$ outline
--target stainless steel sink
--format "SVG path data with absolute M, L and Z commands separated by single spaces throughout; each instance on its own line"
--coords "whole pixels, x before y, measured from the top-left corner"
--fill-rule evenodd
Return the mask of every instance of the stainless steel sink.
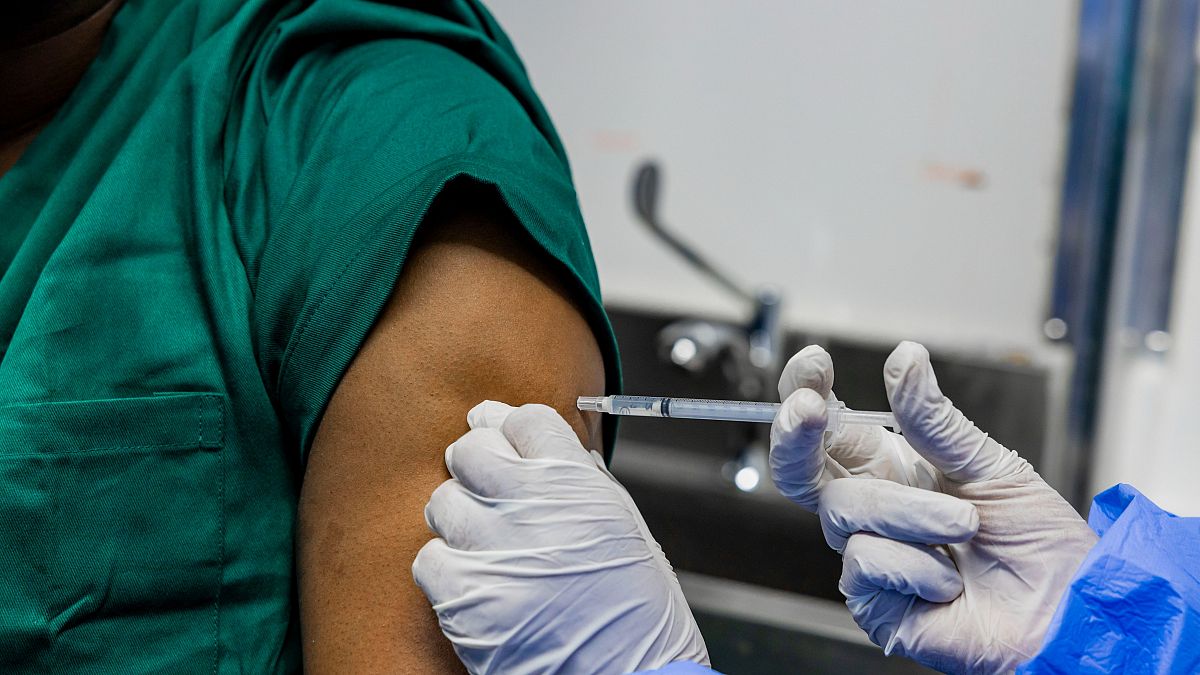
M 716 667 L 732 675 L 762 675 L 784 673 L 855 673 L 910 674 L 931 672 L 910 661 L 897 657 L 884 657 L 855 624 L 843 604 L 685 572 L 680 574 L 681 585 L 692 607 Z

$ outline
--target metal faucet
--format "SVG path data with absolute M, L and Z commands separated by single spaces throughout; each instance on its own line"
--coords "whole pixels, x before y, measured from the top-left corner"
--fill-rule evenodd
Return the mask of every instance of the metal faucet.
M 719 366 L 733 390 L 745 398 L 772 397 L 780 365 L 781 319 L 781 294 L 772 286 L 762 286 L 751 290 L 714 265 L 693 247 L 665 228 L 657 213 L 661 170 L 655 162 L 647 161 L 636 169 L 633 185 L 633 205 L 638 217 L 656 236 L 704 276 L 751 306 L 752 310 L 749 321 L 743 324 L 694 319 L 685 319 L 673 322 L 661 330 L 658 336 L 659 353 L 667 361 L 690 372 L 701 372 Z

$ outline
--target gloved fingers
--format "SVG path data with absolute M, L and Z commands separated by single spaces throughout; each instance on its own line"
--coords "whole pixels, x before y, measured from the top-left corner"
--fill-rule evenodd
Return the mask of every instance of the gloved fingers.
M 803 388 L 815 390 L 824 400 L 831 396 L 834 379 L 834 371 L 832 359 L 824 349 L 817 345 L 809 345 L 792 356 L 784 367 L 778 385 L 780 401 L 785 401 L 796 391 Z
M 925 347 L 913 342 L 901 342 L 889 357 L 884 367 L 884 381 L 893 412 L 910 446 L 951 480 L 962 483 L 981 481 L 1011 475 L 1028 466 L 1019 456 L 990 438 L 961 413 L 940 390 Z
M 498 429 L 510 413 L 517 408 L 501 402 L 489 400 L 485 400 L 474 406 L 467 414 L 469 429 L 492 428 Z
M 499 529 L 493 521 L 496 517 L 492 509 L 464 487 L 460 481 L 453 479 L 444 482 L 435 489 L 425 507 L 424 512 L 426 522 L 432 532 L 446 542 L 449 547 L 459 550 L 473 550 L 488 549 L 494 546 L 494 535 Z
M 963 592 L 962 578 L 950 558 L 925 545 L 896 541 L 873 534 L 861 533 L 850 536 L 843 553 L 843 568 L 838 588 L 848 600 L 874 595 L 881 591 L 893 591 L 937 603 L 951 602 Z
M 520 485 L 518 474 L 512 470 L 520 461 L 520 456 L 499 430 L 492 428 L 481 428 L 469 431 L 451 444 L 446 450 L 445 461 L 451 476 L 461 482 L 465 488 L 483 497 L 496 497 L 505 495 Z
M 813 389 L 799 389 L 784 401 L 771 429 L 770 464 L 775 485 L 783 495 L 810 511 L 816 511 L 821 486 L 832 478 L 848 474 L 829 457 L 823 446 L 823 436 L 827 421 L 825 400 Z
M 967 541 L 979 530 L 979 515 L 974 505 L 949 495 L 899 484 L 888 480 L 861 478 L 832 480 L 822 488 L 818 512 L 827 543 L 837 551 L 843 552 L 850 537 L 859 532 L 872 533 L 895 540 L 920 544 L 943 544 Z
M 435 610 L 445 603 L 452 603 L 495 582 L 493 577 L 498 572 L 503 575 L 503 569 L 498 566 L 504 554 L 494 555 L 487 552 L 465 552 L 451 548 L 442 538 L 434 538 L 425 544 L 418 552 L 412 564 L 412 571 L 414 580 Z
M 501 432 L 520 456 L 526 459 L 556 459 L 594 466 L 592 457 L 580 442 L 574 430 L 552 407 L 538 404 L 526 404 L 509 413 L 500 428 Z

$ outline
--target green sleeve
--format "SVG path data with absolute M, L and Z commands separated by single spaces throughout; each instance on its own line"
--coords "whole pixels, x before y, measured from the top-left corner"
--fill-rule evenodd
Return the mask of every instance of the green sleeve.
M 401 38 L 373 40 L 351 46 L 335 44 L 309 51 L 292 62 L 272 93 L 255 183 L 261 185 L 263 230 L 244 252 L 253 288 L 253 335 L 264 379 L 305 458 L 320 418 L 336 386 L 391 294 L 418 226 L 436 195 L 449 180 L 463 176 L 493 186 L 532 239 L 562 265 L 604 354 L 610 388 L 619 384 L 615 342 L 601 305 L 597 275 L 566 160 L 547 120 L 537 123 L 530 110 L 539 106 L 454 49 L 430 41 Z

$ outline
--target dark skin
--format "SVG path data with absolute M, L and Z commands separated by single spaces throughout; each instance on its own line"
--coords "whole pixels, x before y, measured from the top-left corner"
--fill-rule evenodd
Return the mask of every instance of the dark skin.
M 334 393 L 313 442 L 300 496 L 296 544 L 301 629 L 306 672 L 403 673 L 461 672 L 463 668 L 437 626 L 436 617 L 410 576 L 415 552 L 431 537 L 422 510 L 433 489 L 448 477 L 443 461 L 444 448 L 467 430 L 465 415 L 470 406 L 489 398 L 517 405 L 529 402 L 547 403 L 560 411 L 588 448 L 601 448 L 599 416 L 575 410 L 575 397 L 604 391 L 603 363 L 595 338 L 562 280 L 562 271 L 524 233 L 492 189 L 460 181 L 446 188 L 424 220 L 390 301 Z M 11 168 L 64 101 L 96 55 L 120 0 L 51 0 L 0 5 L 0 137 L 0 177 Z
M 5 103 L 0 108 L 0 177 L 10 169 L 71 92 L 97 54 L 112 17 L 120 6 L 120 0 L 49 0 L 45 2 L 17 2 L 0 4 L 0 99 Z
M 297 547 L 302 630 L 307 673 L 461 672 L 461 668 L 409 571 L 417 551 L 430 537 L 422 510 L 433 489 L 449 477 L 442 461 L 444 448 L 467 430 L 465 411 L 484 398 L 517 405 L 536 401 L 553 405 L 575 429 L 586 447 L 601 448 L 598 414 L 582 415 L 573 405 L 578 396 L 604 391 L 602 357 L 593 335 L 548 264 L 521 238 L 512 236 L 517 226 L 494 201 L 481 200 L 477 189 L 446 192 L 422 226 L 424 231 L 386 310 L 338 388 L 315 439 L 302 489 Z

